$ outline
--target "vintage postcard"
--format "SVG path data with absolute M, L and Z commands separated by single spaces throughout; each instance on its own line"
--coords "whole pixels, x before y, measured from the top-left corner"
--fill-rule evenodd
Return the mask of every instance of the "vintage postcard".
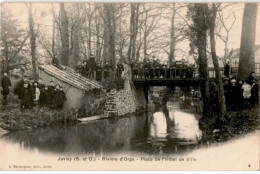
M 158 3 L 138 2 L 44 2 L 24 2 L 1 2 L 1 16 L 0 99 L 0 171 L 55 171 L 59 170 L 88 171 L 134 171 L 138 170 L 159 171 L 201 171 L 206 170 L 227 171 L 259 171 L 260 137 L 259 123 L 260 49 L 260 3 L 179 3 L 162 2 Z

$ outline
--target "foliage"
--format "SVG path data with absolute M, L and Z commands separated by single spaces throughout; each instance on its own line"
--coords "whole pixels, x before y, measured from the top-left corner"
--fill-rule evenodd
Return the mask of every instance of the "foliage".
M 234 112 L 227 112 L 223 118 L 215 118 L 217 117 L 211 118 L 205 118 L 205 117 L 200 120 L 200 128 L 204 133 L 200 141 L 200 143 L 210 142 L 211 143 L 218 142 L 222 142 L 236 137 L 242 134 L 250 132 L 256 129 L 259 125 L 259 105 L 252 108 Z
M 124 89 L 124 79 L 120 77 L 120 78 L 118 77 L 114 79 L 115 78 L 109 77 L 102 81 L 102 85 L 104 86 L 107 91 L 109 91 L 113 89 L 119 90 Z
M 71 121 L 75 121 L 76 119 L 76 111 L 72 109 L 68 113 L 67 111 L 55 110 L 50 110 L 49 108 L 45 107 L 36 107 L 32 108 L 34 109 L 21 111 L 19 107 L 13 105 L 12 109 L 5 110 L 1 111 L 0 117 L 1 121 L 0 127 L 6 130 L 13 131 L 17 131 L 36 128 L 38 127 L 42 127 L 50 125 L 59 122 Z
M 28 64 L 29 60 L 26 59 L 26 55 L 28 50 L 24 49 L 27 43 L 26 42 L 28 38 L 28 36 L 25 30 L 20 27 L 18 20 L 14 19 L 14 17 L 9 8 L 2 8 L 1 23 L 1 60 L 0 58 L 2 71 L 9 71 L 15 68 L 17 68 L 21 66 L 24 66 Z

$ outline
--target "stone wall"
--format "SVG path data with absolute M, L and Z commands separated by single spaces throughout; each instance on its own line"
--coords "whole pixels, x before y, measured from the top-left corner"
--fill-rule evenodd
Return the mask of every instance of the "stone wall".
M 131 79 L 130 67 L 128 65 L 124 64 L 124 71 L 122 75 L 122 78 L 125 80 L 124 85 L 124 89 L 116 92 L 115 95 L 116 108 L 118 112 L 118 116 L 122 116 L 124 115 L 133 113 L 139 110 L 140 109 L 144 109 L 146 104 L 145 99 L 145 98 L 142 87 L 135 87 Z

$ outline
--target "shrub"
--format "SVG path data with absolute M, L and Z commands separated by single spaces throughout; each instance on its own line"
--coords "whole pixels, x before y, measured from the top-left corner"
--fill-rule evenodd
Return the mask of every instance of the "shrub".
M 102 81 L 102 85 L 106 88 L 104 89 L 107 89 L 107 91 L 111 91 L 113 89 L 119 90 L 124 89 L 124 79 L 120 77 L 116 77 L 116 78 L 109 77 Z

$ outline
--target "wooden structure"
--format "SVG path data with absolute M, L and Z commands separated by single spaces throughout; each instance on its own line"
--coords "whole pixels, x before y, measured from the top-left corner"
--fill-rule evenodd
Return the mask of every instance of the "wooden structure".
M 45 85 L 49 85 L 50 81 L 54 81 L 54 84 L 58 84 L 62 86 L 64 91 L 65 91 L 67 99 L 64 104 L 63 109 L 68 110 L 72 108 L 79 108 L 85 92 L 94 89 L 101 89 L 104 87 L 97 82 L 93 80 L 88 79 L 78 74 L 73 70 L 67 67 L 64 71 L 52 65 L 39 65 L 38 68 L 38 72 L 39 78 L 42 78 L 43 82 Z

